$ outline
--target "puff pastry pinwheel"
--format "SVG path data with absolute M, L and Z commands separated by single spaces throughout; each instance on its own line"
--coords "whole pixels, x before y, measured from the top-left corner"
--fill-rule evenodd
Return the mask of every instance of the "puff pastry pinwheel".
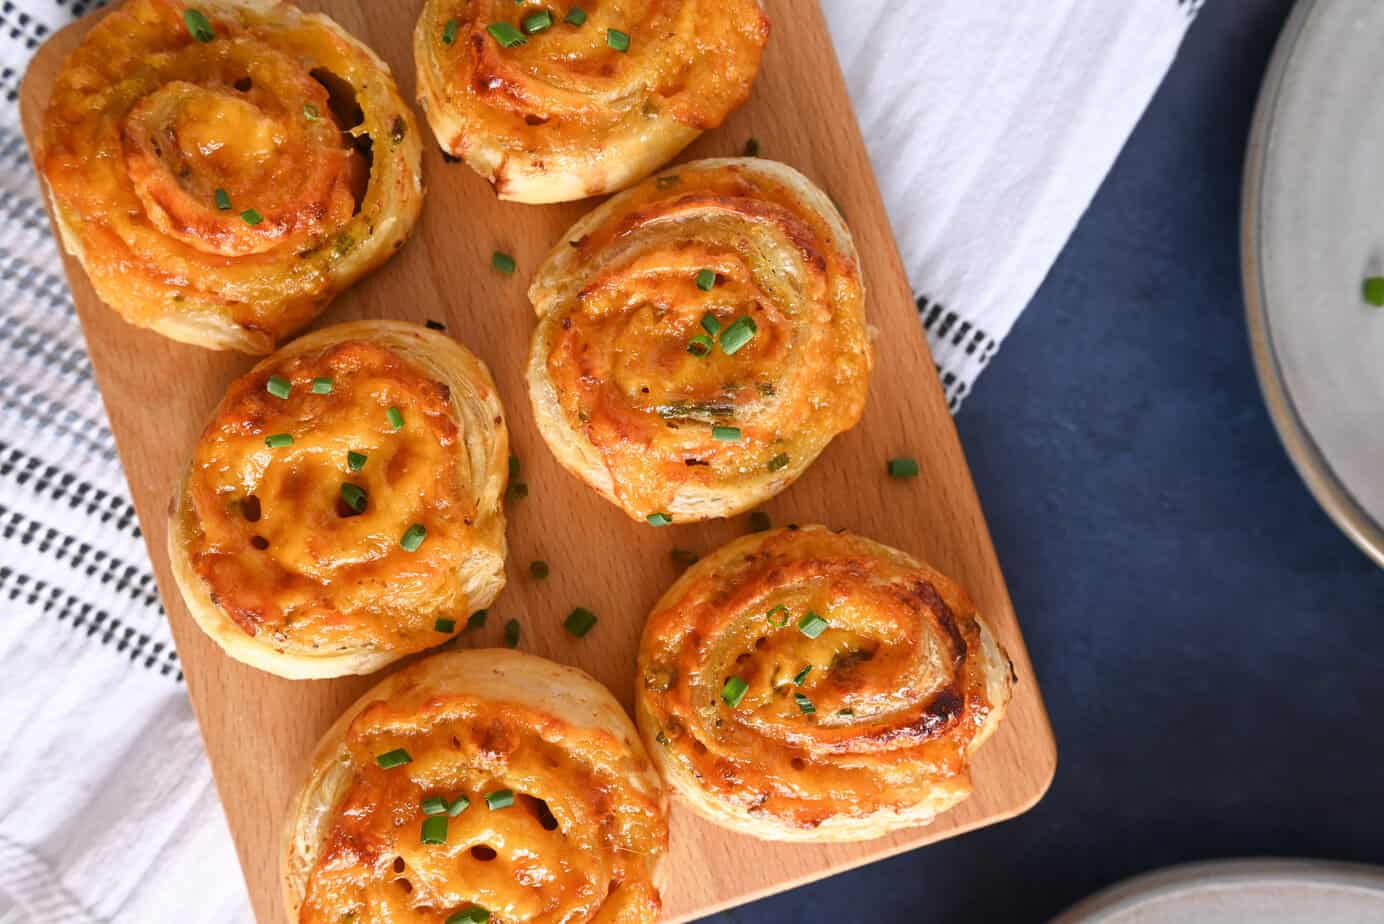
M 659 883 L 668 840 L 667 797 L 630 719 L 607 690 L 583 672 L 522 653 L 498 649 L 436 654 L 390 677 L 363 696 L 324 736 L 312 760 L 308 778 L 291 803 L 284 833 L 283 884 L 290 919 L 300 924 L 403 924 L 642 924 L 656 920 L 660 909 Z
M 527 379 L 539 429 L 561 464 L 633 517 L 656 525 L 733 515 L 776 494 L 801 474 L 834 437 L 857 423 L 864 406 L 872 360 L 866 325 L 861 272 L 849 231 L 826 196 L 794 169 L 769 161 L 749 158 L 702 161 L 681 166 L 611 199 L 576 224 L 539 269 L 528 293 L 539 317 L 531 348 Z
M 367 673 L 407 654 L 441 644 L 466 625 L 470 612 L 487 606 L 503 587 L 506 548 L 501 500 L 508 476 L 508 436 L 495 386 L 483 362 L 445 335 L 403 322 L 363 321 L 323 329 L 285 346 L 232 384 L 202 434 L 170 507 L 169 553 L 175 578 L 196 621 L 230 656 L 280 676 L 302 678 Z
M 56 223 L 66 247 L 83 265 L 98 296 L 131 323 L 198 346 L 263 354 L 309 321 L 339 292 L 392 255 L 404 242 L 422 207 L 421 142 L 415 121 L 382 60 L 329 19 L 274 0 L 129 0 L 96 24 L 61 68 L 48 106 L 36 159 L 51 195 Z
M 924 824 L 970 795 L 969 757 L 998 726 L 1011 694 L 1012 663 L 962 588 L 907 555 L 855 535 L 809 526 L 752 534 L 731 543 L 691 567 L 658 602 L 642 635 L 636 685 L 636 713 L 641 731 L 664 778 L 701 815 L 718 824 L 767 840 L 827 842 L 875 838 L 900 827 Z
M 420 103 L 443 150 L 463 160 L 493 184 L 500 198 L 529 203 L 568 201 L 622 189 L 666 163 L 705 130 L 716 127 L 748 97 L 769 33 L 769 21 L 756 0 L 562 0 L 553 6 L 497 0 L 426 0 L 414 37 Z

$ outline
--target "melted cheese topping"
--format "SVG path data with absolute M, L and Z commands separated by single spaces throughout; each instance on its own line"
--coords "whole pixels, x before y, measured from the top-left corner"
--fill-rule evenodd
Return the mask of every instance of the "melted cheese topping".
M 866 816 L 884 809 L 902 810 L 933 797 L 939 789 L 969 793 L 968 750 L 990 711 L 974 608 L 958 587 L 936 572 L 872 541 L 815 527 L 766 533 L 736 544 L 732 555 L 714 555 L 695 565 L 649 618 L 640 655 L 640 705 L 659 726 L 657 746 L 717 798 L 794 828 L 810 829 L 837 815 Z M 732 707 L 722 694 L 733 677 L 747 685 L 741 700 Z M 799 626 L 812 613 L 827 621 L 827 628 L 812 639 Z
M 189 550 L 192 565 L 222 610 L 251 636 L 264 632 L 285 648 L 327 650 L 368 645 L 387 650 L 418 650 L 443 640 L 434 627 L 439 616 L 464 621 L 470 608 L 456 577 L 476 536 L 476 490 L 449 391 L 385 347 L 363 341 L 345 341 L 316 354 L 267 362 L 233 383 L 196 447 L 188 486 L 198 526 Z M 414 523 L 426 528 L 426 538 L 415 552 L 406 551 L 399 541 Z M 357 513 L 343 499 L 344 483 L 365 491 L 365 511 Z M 265 386 L 272 375 L 287 380 L 293 388 L 287 399 L 274 396 Z M 367 456 L 362 470 L 352 472 L 347 460 L 351 451 Z M 332 380 L 330 394 L 314 393 L 313 382 L 320 377 Z M 292 445 L 269 447 L 267 436 L 291 435 Z M 388 409 L 399 408 L 405 425 L 395 430 Z
M 854 254 L 837 247 L 835 230 L 795 192 L 767 177 L 733 168 L 685 168 L 623 194 L 596 228 L 573 242 L 579 276 L 536 298 L 547 369 L 568 427 L 600 454 L 620 505 L 637 518 L 675 508 L 678 495 L 688 486 L 714 491 L 771 483 L 770 494 L 816 457 L 834 436 L 853 426 L 863 412 L 871 363 L 859 270 Z M 722 334 L 747 318 L 756 332 L 743 347 L 729 354 L 720 343 L 688 347 L 711 329 Z M 706 291 L 696 281 L 703 270 L 715 273 L 715 284 Z M 717 439 L 717 427 L 738 429 L 738 439 Z
M 416 216 L 421 195 L 418 147 L 411 116 L 380 62 L 320 17 L 305 16 L 287 3 L 266 8 L 216 0 L 195 5 L 210 21 L 216 38 L 204 44 L 190 34 L 181 0 L 131 0 L 96 24 L 59 73 L 46 115 L 40 161 L 73 250 L 81 257 L 99 295 L 135 325 L 157 326 L 171 318 L 231 331 L 209 345 L 269 351 L 275 340 L 302 325 L 355 277 L 387 257 L 401 243 Z
M 569 727 L 553 716 L 466 696 L 435 696 L 372 704 L 355 719 L 347 734 L 350 782 L 336 805 L 325 847 L 311 873 L 299 924 L 372 923 L 439 924 L 451 915 L 477 905 L 489 911 L 491 924 L 605 924 L 646 922 L 656 919 L 660 900 L 651 878 L 655 859 L 666 849 L 667 827 L 659 804 L 628 781 L 629 753 L 610 733 Z M 447 822 L 444 844 L 422 844 L 423 799 L 469 800 L 470 806 Z M 382 770 L 375 758 L 399 747 L 407 751 L 413 762 Z M 490 810 L 484 796 L 506 788 L 516 794 L 513 806 Z

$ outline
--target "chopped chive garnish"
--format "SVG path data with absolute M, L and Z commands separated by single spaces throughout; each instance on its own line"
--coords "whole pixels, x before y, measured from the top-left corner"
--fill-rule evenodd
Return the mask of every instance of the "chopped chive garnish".
M 509 48 L 525 44 L 527 39 L 512 25 L 504 22 L 498 22 L 488 26 L 487 31 L 502 47 Z
M 701 327 L 707 332 L 707 334 L 713 337 L 721 330 L 722 326 L 720 322 L 711 312 L 707 312 L 702 318 L 700 322 Z
M 1365 279 L 1363 285 L 1363 298 L 1369 304 L 1376 307 L 1384 307 L 1384 277 L 1375 276 Z
M 573 635 L 580 638 L 585 636 L 597 622 L 597 617 L 588 609 L 579 607 L 574 609 L 564 621 L 564 628 Z
M 425 327 L 431 330 L 442 332 L 446 330 L 446 326 L 441 322 L 431 319 L 425 320 Z
M 353 451 L 348 451 L 347 458 L 348 469 L 353 472 L 360 472 L 364 467 L 368 458 L 365 454 Z
M 766 531 L 771 528 L 772 524 L 771 520 L 768 514 L 762 511 L 755 511 L 750 514 L 748 518 L 748 525 L 750 532 L 761 532 Z
M 523 32 L 530 35 L 539 33 L 549 28 L 553 25 L 553 18 L 551 12 L 544 10 L 526 17 L 522 21 L 522 28 Z
M 266 383 L 266 390 L 271 394 L 278 398 L 285 399 L 289 397 L 292 389 L 291 383 L 286 379 L 277 375 L 269 377 Z
M 582 25 L 586 22 L 587 16 L 586 12 L 579 7 L 573 7 L 564 18 L 564 22 L 578 27 Z
M 504 629 L 504 643 L 506 647 L 513 648 L 517 648 L 520 640 L 520 625 L 517 619 L 512 618 L 506 622 Z
M 742 437 L 742 432 L 740 428 L 732 426 L 713 426 L 712 431 L 713 440 L 725 442 L 739 442 Z
M 469 807 L 470 801 L 468 797 L 463 795 L 456 798 L 447 808 L 447 813 L 449 817 L 457 817 Z
M 515 799 L 515 795 L 513 791 L 509 789 L 502 789 L 487 793 L 484 798 L 489 809 L 494 810 L 504 809 L 513 806 Z
M 693 564 L 697 562 L 699 557 L 696 553 L 685 549 L 674 547 L 670 553 L 672 560 L 676 563 L 685 567 Z
M 488 610 L 482 609 L 472 613 L 468 619 L 467 625 L 467 629 L 482 628 L 485 626 L 488 615 Z
M 334 379 L 327 377 L 318 377 L 313 380 L 311 387 L 311 391 L 316 394 L 331 394 L 334 390 Z
M 425 815 L 432 816 L 446 814 L 448 805 L 446 798 L 438 796 L 432 796 L 422 800 L 421 805 L 421 809 Z
M 279 448 L 292 445 L 294 441 L 293 435 L 286 433 L 280 433 L 267 436 L 264 443 L 270 448 Z
M 737 707 L 742 700 L 748 688 L 747 682 L 738 676 L 732 676 L 725 683 L 721 692 L 721 697 L 726 704 L 733 708 Z
M 800 710 L 804 714 L 814 714 L 816 711 L 815 707 L 808 697 L 800 693 L 795 693 L 794 698 Z
M 811 639 L 817 639 L 829 625 L 828 621 L 817 614 L 810 611 L 796 623 L 798 630 L 805 636 Z
M 767 612 L 766 618 L 769 623 L 777 627 L 782 627 L 786 626 L 789 619 L 789 613 L 788 608 L 784 605 L 776 605 Z
M 217 208 L 222 211 L 227 211 L 231 209 L 232 205 L 230 197 L 227 191 L 223 188 L 217 188 L 214 193 L 214 197 Z
M 807 665 L 793 677 L 793 683 L 797 686 L 801 686 L 809 675 L 812 669 L 812 665 Z
M 919 476 L 919 464 L 915 458 L 896 458 L 888 460 L 887 467 L 888 473 L 891 477 L 901 479 L 913 478 Z
M 518 477 L 521 470 L 521 464 L 519 459 L 515 456 L 511 455 L 508 459 L 508 472 L 511 479 Z
M 452 19 L 445 24 L 442 34 L 442 39 L 443 43 L 450 46 L 455 42 L 459 25 L 458 20 Z
M 516 262 L 512 256 L 506 253 L 497 250 L 493 252 L 491 262 L 494 269 L 499 272 L 506 275 L 512 275 L 516 270 L 517 266 Z
M 357 485 L 348 482 L 342 484 L 340 490 L 341 499 L 348 507 L 358 513 L 364 512 L 367 504 L 367 493 Z
M 732 355 L 738 351 L 754 337 L 757 332 L 757 326 L 752 318 L 744 316 L 731 323 L 720 335 L 720 342 L 722 350 L 726 355 Z
M 305 103 L 303 109 L 304 116 L 309 122 L 314 122 L 320 120 L 320 112 L 314 104 L 310 103 Z
M 456 627 L 456 620 L 448 618 L 440 618 L 435 621 L 434 630 L 444 634 L 450 634 L 454 632 Z
M 405 551 L 414 552 L 422 545 L 427 533 L 425 528 L 422 524 L 414 523 L 409 527 L 400 540 L 400 545 Z
M 535 560 L 530 563 L 529 570 L 532 577 L 536 579 L 543 579 L 549 576 L 550 572 L 550 567 L 544 560 Z
M 387 411 L 387 418 L 392 428 L 396 431 L 402 429 L 404 425 L 404 418 L 400 409 L 396 406 L 391 406 Z
M 663 512 L 651 513 L 646 517 L 646 521 L 651 525 L 656 527 L 660 527 L 668 525 L 672 522 L 672 516 Z
M 717 275 L 715 271 L 710 269 L 702 269 L 696 274 L 695 281 L 698 288 L 704 291 L 709 291 L 713 289 L 716 283 Z
M 377 765 L 383 769 L 390 769 L 412 762 L 411 756 L 404 748 L 399 748 L 379 755 L 376 758 Z
M 659 189 L 667 189 L 677 185 L 680 181 L 680 176 L 676 174 L 672 174 L 658 177 L 656 181 L 656 187 Z
M 240 216 L 248 225 L 255 226 L 263 222 L 263 217 L 259 211 L 253 208 L 241 211 Z
M 768 471 L 773 472 L 778 471 L 788 466 L 790 460 L 788 454 L 779 454 L 772 458 L 767 464 Z
M 747 157 L 758 157 L 760 153 L 760 143 L 757 138 L 751 137 L 746 143 L 743 154 Z
M 476 905 L 453 914 L 443 924 L 487 924 L 490 918 L 490 912 L 483 907 Z
M 519 500 L 528 497 L 528 485 L 524 482 L 512 482 L 506 491 L 511 500 Z
M 426 817 L 422 825 L 420 841 L 424 844 L 438 845 L 445 844 L 447 839 L 448 817 L 444 814 Z
M 710 337 L 704 334 L 698 334 L 691 339 L 687 346 L 687 352 L 698 357 L 704 357 L 710 354 L 713 348 L 713 342 Z
M 854 710 L 850 708 L 845 708 L 837 711 L 836 715 L 841 716 L 854 716 Z
M 608 46 L 615 50 L 623 53 L 628 52 L 630 45 L 630 39 L 629 35 L 621 31 L 612 28 L 607 30 L 607 42 Z
M 197 9 L 189 9 L 184 12 L 183 20 L 190 34 L 199 42 L 208 43 L 215 39 L 215 33 L 207 17 Z

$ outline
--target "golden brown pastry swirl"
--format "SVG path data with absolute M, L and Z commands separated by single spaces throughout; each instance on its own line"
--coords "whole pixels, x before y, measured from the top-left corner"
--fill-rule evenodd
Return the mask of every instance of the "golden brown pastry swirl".
M 611 199 L 575 225 L 540 268 L 528 293 L 539 316 L 528 365 L 530 392 L 540 430 L 561 463 L 637 519 L 666 515 L 676 522 L 731 515 L 773 496 L 803 472 L 835 435 L 853 426 L 863 411 L 871 364 L 860 269 L 849 232 L 827 197 L 795 170 L 763 159 L 729 159 L 684 164 Z
M 328 18 L 269 0 L 129 0 L 94 26 L 60 71 L 45 118 L 39 161 L 66 246 L 83 264 L 98 295 L 132 323 L 202 347 L 266 353 L 319 312 L 339 291 L 390 256 L 405 240 L 421 207 L 420 142 L 416 124 L 382 61 Z
M 291 805 L 285 829 L 284 884 L 290 918 L 300 924 L 442 924 L 453 921 L 505 924 L 642 924 L 656 920 L 660 906 L 658 874 L 667 846 L 666 798 L 632 723 L 608 691 L 582 672 L 510 650 L 483 650 L 438 654 L 394 675 L 361 698 L 321 740 L 306 782 Z
M 855 840 L 878 836 L 899 827 L 926 823 L 970 794 L 969 756 L 997 726 L 1010 696 L 1011 664 L 964 592 L 954 582 L 906 555 L 858 536 L 811 526 L 754 534 L 737 540 L 694 565 L 657 603 L 641 642 L 636 690 L 638 723 L 666 781 L 711 821 L 766 839 L 810 841 Z
M 597 3 L 568 0 L 552 5 L 495 0 L 427 0 L 414 35 L 420 102 L 444 151 L 461 158 L 493 183 L 501 198 L 534 203 L 572 200 L 621 189 L 664 164 L 702 132 L 715 127 L 748 97 L 770 27 L 756 0 L 601 0 Z

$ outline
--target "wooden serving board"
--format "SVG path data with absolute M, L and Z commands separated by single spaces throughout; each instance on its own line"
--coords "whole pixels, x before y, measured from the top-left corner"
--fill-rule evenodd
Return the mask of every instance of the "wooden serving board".
M 764 508 L 776 524 L 819 522 L 856 531 L 925 559 L 968 588 L 1012 657 L 1019 682 L 1005 723 L 974 761 L 975 796 L 931 825 L 866 843 L 822 846 L 751 843 L 675 808 L 672 826 L 673 882 L 664 898 L 668 920 L 686 920 L 1016 815 L 1038 802 L 1054 775 L 1057 749 L 954 426 L 947 409 L 822 15 L 815 2 L 764 0 L 774 29 L 751 100 L 725 126 L 704 136 L 681 159 L 738 154 L 751 136 L 761 139 L 763 155 L 787 162 L 817 182 L 838 202 L 855 234 L 864 266 L 870 322 L 878 328 L 876 370 L 863 422 L 836 441 L 794 486 Z M 705 552 L 746 531 L 745 518 L 656 530 L 634 523 L 558 466 L 535 429 L 522 373 L 534 316 L 525 296 L 527 279 L 549 248 L 594 201 L 543 207 L 500 203 L 483 180 L 462 164 L 446 164 L 435 144 L 425 145 L 426 204 L 415 237 L 385 267 L 340 297 L 317 326 L 358 318 L 436 319 L 487 362 L 498 383 L 529 497 L 509 504 L 509 582 L 484 629 L 463 634 L 459 645 L 498 646 L 504 621 L 515 616 L 522 623 L 521 649 L 584 668 L 630 703 L 638 638 L 647 612 L 679 572 L 668 552 L 673 545 Z M 66 258 L 67 273 L 172 627 L 172 631 L 259 921 L 283 921 L 278 875 L 280 818 L 319 734 L 379 676 L 323 681 L 285 681 L 227 658 L 192 622 L 170 576 L 165 548 L 167 503 L 179 469 L 228 382 L 254 363 L 250 357 L 209 352 L 134 329 L 98 301 L 77 261 Z M 304 0 L 303 7 L 323 9 L 388 60 L 407 98 L 413 97 L 412 29 L 420 4 L 358 0 Z M 56 34 L 37 54 L 23 82 L 21 102 L 26 134 L 35 139 L 57 69 L 94 21 L 91 16 Z M 572 639 L 560 622 L 578 604 L 598 613 L 600 624 L 583 640 Z M 918 457 L 922 475 L 908 482 L 886 478 L 885 461 L 900 454 Z M 520 271 L 508 278 L 489 268 L 495 248 L 515 255 Z M 527 565 L 540 557 L 553 566 L 547 580 L 532 580 Z

